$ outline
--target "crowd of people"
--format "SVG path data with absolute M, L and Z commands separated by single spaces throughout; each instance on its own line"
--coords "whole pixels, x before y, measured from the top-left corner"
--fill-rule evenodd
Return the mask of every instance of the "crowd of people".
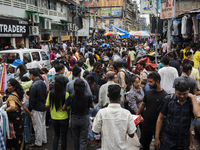
M 148 72 L 144 61 L 139 61 L 137 65 L 140 73 L 134 74 L 133 65 L 135 65 L 136 55 L 140 47 L 149 52 L 154 51 L 155 41 L 151 36 L 149 39 L 117 39 L 113 38 L 97 39 L 91 42 L 85 39 L 77 45 L 69 42 L 63 42 L 59 45 L 51 43 L 44 43 L 41 47 L 38 43 L 37 48 L 42 49 L 49 55 L 52 69 L 43 68 L 34 58 L 32 69 L 28 70 L 26 66 L 28 59 L 24 57 L 23 63 L 16 67 L 15 72 L 19 69 L 19 75 L 20 79 L 18 82 L 10 72 L 11 68 L 9 64 L 7 66 L 7 88 L 5 95 L 6 105 L 3 106 L 3 110 L 7 112 L 10 130 L 13 128 L 12 137 L 6 139 L 6 142 L 1 141 L 3 148 L 11 149 L 20 150 L 29 147 L 42 147 L 47 141 L 47 128 L 51 122 L 55 133 L 53 144 L 52 142 L 47 144 L 52 144 L 53 150 L 57 150 L 61 135 L 61 149 L 66 150 L 68 129 L 70 128 L 72 135 L 74 150 L 86 150 L 88 142 L 96 140 L 101 142 L 101 150 L 125 150 L 128 148 L 126 135 L 133 139 L 137 130 L 141 130 L 140 141 L 142 150 L 149 150 L 153 138 L 156 150 L 184 150 L 195 149 L 194 142 L 192 137 L 191 124 L 193 124 L 195 133 L 195 138 L 200 149 L 200 109 L 195 96 L 200 95 L 199 72 L 200 46 L 194 43 L 172 44 L 171 50 L 167 49 L 167 40 L 159 40 L 157 48 L 161 59 L 158 67 L 158 71 Z M 136 127 L 132 114 L 141 116 L 141 123 Z M 31 143 L 32 126 L 33 127 L 35 136 L 35 141 Z M 1 128 L 0 135 L 5 131 Z

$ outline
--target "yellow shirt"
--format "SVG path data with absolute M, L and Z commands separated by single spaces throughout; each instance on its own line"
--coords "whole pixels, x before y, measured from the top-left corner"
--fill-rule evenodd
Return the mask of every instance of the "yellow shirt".
M 98 61 L 100 59 L 99 55 L 96 54 L 96 57 Z
M 186 50 L 184 49 L 180 51 L 183 52 L 183 61 L 186 57 L 185 54 Z M 188 50 L 187 52 L 189 52 Z
M 53 109 L 50 105 L 50 101 L 49 96 L 50 96 L 50 92 L 49 92 L 46 103 L 47 104 L 45 105 L 50 107 L 51 118 L 55 120 L 63 120 L 68 119 L 68 114 L 66 110 L 64 112 L 62 109 L 62 102 L 60 108 L 57 112 L 54 104 Z M 65 100 L 68 98 L 69 94 L 69 92 L 68 94 L 66 91 Z M 70 109 L 70 106 L 68 106 L 67 109 Z
M 193 56 L 194 68 L 197 69 L 198 69 L 200 56 L 200 51 L 196 51 L 196 52 Z

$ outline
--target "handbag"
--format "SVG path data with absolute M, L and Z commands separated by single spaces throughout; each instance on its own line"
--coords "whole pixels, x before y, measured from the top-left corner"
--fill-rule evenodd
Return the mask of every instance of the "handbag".
M 14 127 L 13 123 L 9 123 L 10 137 L 10 139 L 16 138 L 15 134 Z

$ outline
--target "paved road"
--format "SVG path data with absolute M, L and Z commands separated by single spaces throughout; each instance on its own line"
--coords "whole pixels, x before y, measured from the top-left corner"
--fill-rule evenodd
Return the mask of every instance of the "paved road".
M 47 130 L 47 137 L 48 143 L 39 148 L 31 148 L 27 146 L 27 150 L 52 150 L 53 145 L 54 133 L 52 125 L 51 124 Z M 93 142 L 89 142 L 88 145 L 87 150 L 95 150 L 101 147 L 100 142 L 94 141 Z M 73 142 L 71 136 L 70 130 L 68 131 L 67 144 L 67 150 L 73 150 Z M 61 137 L 59 141 L 59 146 L 58 150 L 62 149 L 61 148 Z M 34 136 L 32 136 L 31 139 L 32 141 L 30 142 L 34 142 Z
M 53 145 L 54 133 L 52 125 L 51 124 L 47 130 L 47 135 L 48 143 L 39 148 L 31 148 L 27 146 L 27 150 L 50 150 L 54 149 L 52 147 Z M 89 142 L 88 145 L 87 150 L 96 150 L 101 147 L 101 143 L 96 141 L 92 141 L 94 142 Z M 67 146 L 67 150 L 73 150 L 73 142 L 71 136 L 70 130 L 68 131 Z M 150 150 L 154 150 L 153 141 L 150 146 Z M 62 149 L 61 148 L 61 138 L 59 142 L 59 146 L 58 150 Z M 34 142 L 34 138 L 36 137 L 32 136 L 32 142 Z M 197 145 L 195 140 L 194 142 L 195 142 L 196 149 L 197 149 Z

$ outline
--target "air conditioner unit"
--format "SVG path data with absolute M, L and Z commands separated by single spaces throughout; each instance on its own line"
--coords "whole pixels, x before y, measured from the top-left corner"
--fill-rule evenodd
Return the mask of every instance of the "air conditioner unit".
M 69 27 L 71 31 L 72 29 L 73 31 L 72 25 L 71 23 Z
M 30 14 L 30 16 L 31 22 L 35 22 L 35 15 L 34 14 Z
M 34 15 L 35 19 L 35 23 L 40 23 L 39 16 L 40 15 Z
M 39 35 L 39 27 L 37 26 L 30 26 L 29 29 L 29 34 L 32 35 Z
M 45 29 L 51 29 L 51 22 L 49 21 L 45 21 Z

